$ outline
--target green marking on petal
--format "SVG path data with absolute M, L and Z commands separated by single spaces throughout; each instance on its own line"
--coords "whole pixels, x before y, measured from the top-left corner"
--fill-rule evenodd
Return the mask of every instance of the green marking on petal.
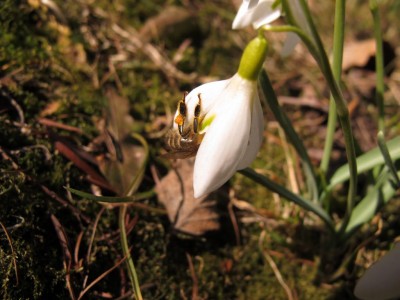
M 200 132 L 202 132 L 209 126 L 210 126 L 213 121 L 215 117 L 215 114 L 208 116 L 201 122 L 200 128 Z

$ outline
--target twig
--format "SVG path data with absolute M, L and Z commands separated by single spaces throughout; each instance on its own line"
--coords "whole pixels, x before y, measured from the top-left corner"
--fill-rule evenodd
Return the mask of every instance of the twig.
M 83 134 L 82 130 L 79 128 L 61 123 L 47 118 L 39 118 L 37 121 L 41 124 L 45 126 L 58 128 L 61 129 L 68 131 L 73 132 L 80 134 Z
M 139 49 L 150 58 L 151 61 L 159 68 L 169 77 L 173 77 L 181 81 L 188 82 L 193 82 L 197 78 L 197 74 L 193 73 L 189 74 L 184 73 L 177 69 L 170 61 L 163 57 L 161 53 L 152 45 L 148 43 L 143 42 L 133 28 L 129 28 L 129 32 L 118 25 L 114 23 L 111 27 L 113 31 L 126 40 L 126 42 L 132 45 L 134 49 Z
M 80 300 L 89 289 L 91 288 L 106 276 L 121 264 L 127 259 L 127 256 L 125 256 L 115 265 L 114 266 L 103 273 L 88 285 L 79 295 L 78 300 Z
M 235 235 L 236 243 L 239 247 L 240 243 L 241 245 L 240 232 L 236 216 L 234 212 L 233 207 L 234 204 L 232 200 L 235 199 L 234 191 L 232 190 L 231 194 L 229 198 L 230 200 L 228 204 L 228 211 L 234 231 Z
M 89 244 L 86 259 L 88 264 L 90 261 L 90 256 L 93 243 L 94 238 L 96 231 L 97 226 L 101 216 L 105 209 L 105 208 L 103 205 L 96 217 L 95 221 L 93 225 L 93 229 Z

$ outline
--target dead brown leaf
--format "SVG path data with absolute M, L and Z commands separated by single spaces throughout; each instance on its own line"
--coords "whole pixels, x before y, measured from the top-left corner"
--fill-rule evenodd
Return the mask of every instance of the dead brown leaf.
M 57 100 L 58 101 L 49 102 L 51 103 L 47 104 L 45 108 L 40 112 L 40 116 L 43 117 L 47 117 L 45 116 L 51 115 L 58 111 L 58 110 L 61 106 L 61 101 Z
M 347 70 L 353 67 L 364 67 L 368 63 L 369 59 L 375 55 L 376 51 L 376 45 L 374 39 L 367 39 L 369 40 L 358 41 L 354 41 L 346 44 L 343 55 L 343 61 L 342 66 L 343 70 Z
M 73 144 L 66 139 L 58 137 L 55 143 L 55 147 L 60 153 L 71 161 L 80 169 L 85 172 L 88 176 L 88 180 L 97 185 L 110 191 L 114 191 L 114 190 L 107 181 L 96 169 L 96 168 L 91 166 L 88 162 L 93 158 L 87 153 L 83 151 Z
M 193 196 L 193 175 L 194 159 L 179 160 L 176 164 L 176 168 L 168 173 L 156 186 L 156 190 L 159 200 L 166 208 L 170 220 L 176 230 L 193 235 L 199 236 L 211 231 L 216 231 L 220 229 L 220 215 L 216 207 L 217 206 L 216 195 L 214 194 L 196 199 Z
M 146 155 L 144 148 L 135 144 L 134 140 L 131 136 L 134 121 L 129 112 L 129 104 L 127 99 L 119 95 L 115 90 L 110 88 L 106 93 L 109 104 L 106 119 L 106 124 L 99 130 L 103 131 L 103 139 L 107 147 L 108 152 L 107 156 L 101 156 L 97 157 L 99 168 L 118 194 L 123 195 L 128 189 L 144 162 Z

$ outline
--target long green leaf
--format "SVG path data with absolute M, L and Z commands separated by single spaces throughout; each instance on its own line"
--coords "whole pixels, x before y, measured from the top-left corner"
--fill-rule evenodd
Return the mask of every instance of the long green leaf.
M 295 194 L 288 190 L 284 187 L 274 182 L 250 168 L 246 168 L 238 172 L 267 188 L 285 198 L 295 203 L 306 210 L 312 212 L 318 216 L 327 226 L 331 231 L 334 231 L 333 223 L 329 215 L 317 204 L 305 199 L 300 196 Z
M 352 213 L 349 221 L 344 232 L 344 237 L 347 238 L 359 227 L 373 218 L 377 211 L 384 205 L 395 195 L 396 189 L 391 181 L 391 174 L 385 167 L 381 173 L 375 185 L 368 193 L 358 204 L 354 209 Z
M 314 172 L 312 164 L 307 152 L 301 140 L 294 129 L 289 119 L 282 109 L 278 102 L 276 95 L 273 89 L 272 85 L 266 72 L 263 70 L 260 75 L 259 82 L 267 103 L 269 107 L 273 113 L 276 119 L 284 131 L 289 140 L 296 150 L 302 161 L 303 166 L 312 199 L 316 202 L 318 198 L 318 190 L 316 180 L 316 176 Z
M 83 198 L 99 202 L 114 203 L 129 203 L 134 202 L 148 198 L 154 195 L 154 191 L 150 191 L 141 193 L 138 193 L 133 196 L 98 196 L 88 193 L 71 188 L 65 187 L 70 192 Z
M 397 174 L 397 170 L 388 150 L 387 145 L 384 138 L 384 134 L 381 130 L 378 133 L 378 144 L 386 165 L 391 173 L 398 187 L 399 185 L 400 187 L 400 180 L 398 175 Z
M 385 164 L 384 158 L 381 153 L 378 147 L 377 147 L 358 157 L 356 161 L 358 169 L 358 174 L 368 171 L 376 166 Z M 329 189 L 333 188 L 337 184 L 345 182 L 349 179 L 349 169 L 348 164 L 345 164 L 336 171 L 332 177 L 329 183 Z M 394 161 L 400 158 L 400 137 L 397 137 L 387 142 L 387 147 L 391 157 L 393 161 Z

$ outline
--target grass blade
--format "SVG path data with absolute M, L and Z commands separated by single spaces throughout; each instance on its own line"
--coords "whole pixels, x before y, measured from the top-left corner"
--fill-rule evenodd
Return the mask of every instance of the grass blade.
M 384 157 L 382 155 L 378 147 L 377 147 L 358 157 L 357 160 L 358 174 L 368 171 L 375 167 L 375 166 L 382 165 L 385 163 Z M 330 180 L 328 189 L 332 189 L 336 185 L 344 182 L 348 180 L 350 176 L 349 172 L 349 168 L 348 164 L 345 164 L 336 171 Z M 388 151 L 392 160 L 396 160 L 400 158 L 400 137 L 396 137 L 386 143 Z
M 88 193 L 71 188 L 65 187 L 70 192 L 83 198 L 99 202 L 114 203 L 129 203 L 134 202 L 148 198 L 154 195 L 154 191 L 149 191 L 141 193 L 138 193 L 132 196 L 98 196 Z
M 284 187 L 274 182 L 250 168 L 247 168 L 239 171 L 240 173 L 256 182 L 265 187 L 276 193 L 290 201 L 295 203 L 306 210 L 312 212 L 318 216 L 327 226 L 330 230 L 334 231 L 333 223 L 329 215 L 323 210 L 321 206 L 303 198 L 300 196 L 295 194 L 288 190 Z
M 304 170 L 312 199 L 316 202 L 318 198 L 318 190 L 316 181 L 316 177 L 311 161 L 305 148 L 301 140 L 294 129 L 289 119 L 285 113 L 284 113 L 279 104 L 271 83 L 266 72 L 263 70 L 261 73 L 259 80 L 261 88 L 265 97 L 264 97 L 269 107 L 290 141 L 296 150 L 301 159 L 303 164 Z
M 392 159 L 389 153 L 388 148 L 385 141 L 383 132 L 379 130 L 378 135 L 378 144 L 386 165 L 393 176 L 393 177 L 396 182 L 397 186 L 400 186 L 400 180 L 398 174 L 397 176 L 397 171 Z
M 350 219 L 344 231 L 344 238 L 348 238 L 358 228 L 365 223 L 372 219 L 380 207 L 384 205 L 395 195 L 396 189 L 393 185 L 390 179 L 391 174 L 384 168 L 379 176 L 377 181 L 375 185 L 368 193 L 358 204 L 354 209 L 350 217 Z

